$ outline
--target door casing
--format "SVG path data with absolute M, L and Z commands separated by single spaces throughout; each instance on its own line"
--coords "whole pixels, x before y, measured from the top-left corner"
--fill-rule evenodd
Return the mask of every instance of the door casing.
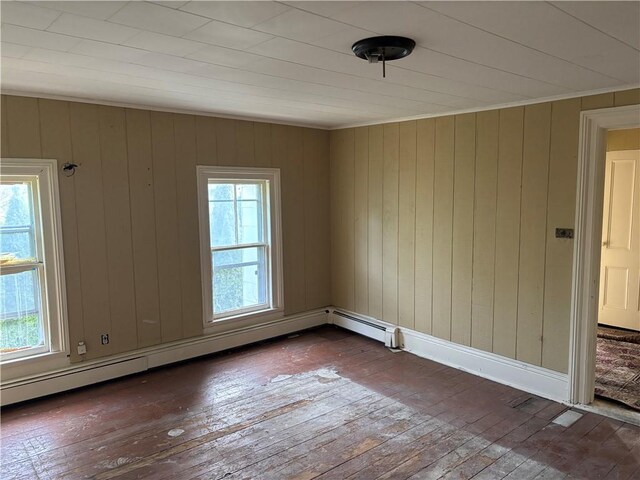
M 598 317 L 599 284 L 606 144 L 606 134 L 608 130 L 635 128 L 640 127 L 640 105 L 627 106 L 587 111 L 581 112 L 577 173 L 577 188 L 575 230 L 575 242 L 573 256 L 573 262 L 570 330 L 569 381 L 568 401 L 575 404 L 590 404 L 594 398 L 597 317 Z

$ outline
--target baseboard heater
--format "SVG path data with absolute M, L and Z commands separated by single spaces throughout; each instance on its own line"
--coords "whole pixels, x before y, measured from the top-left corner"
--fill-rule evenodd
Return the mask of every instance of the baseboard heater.
M 383 342 L 388 348 L 398 348 L 399 344 L 398 335 L 398 328 L 394 326 L 382 324 L 374 321 L 339 310 L 331 310 L 331 323 L 365 336 Z

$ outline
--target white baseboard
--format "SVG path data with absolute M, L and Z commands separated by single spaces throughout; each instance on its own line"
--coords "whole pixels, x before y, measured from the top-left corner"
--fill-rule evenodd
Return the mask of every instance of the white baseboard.
M 397 327 L 400 334 L 400 344 L 403 350 L 434 361 L 549 399 L 565 403 L 568 401 L 568 375 L 501 356 L 444 340 L 403 327 Z M 389 329 L 395 326 L 382 321 L 346 310 L 330 308 L 329 322 L 377 340 L 384 342 L 384 329 Z M 335 311 L 343 312 L 353 319 L 334 314 Z M 377 329 L 371 325 L 378 325 Z
M 262 324 L 230 331 L 143 349 L 93 361 L 76 364 L 44 374 L 11 380 L 3 383 L 0 390 L 0 405 L 4 406 L 14 403 L 93 384 L 143 371 L 160 366 L 213 353 L 321 325 L 328 323 L 326 310 L 322 309 L 289 316 Z
M 408 329 L 400 328 L 404 344 L 403 349 L 417 355 L 527 392 L 545 398 L 564 403 L 568 402 L 568 375 L 491 353 L 458 344 Z
M 342 309 L 329 308 L 290 316 L 258 325 L 139 350 L 107 358 L 73 365 L 43 374 L 3 382 L 0 392 L 0 405 L 7 405 L 112 379 L 168 364 L 205 355 L 329 323 L 339 326 L 390 345 L 399 340 L 404 350 L 422 357 L 546 398 L 566 403 L 568 399 L 568 376 L 564 374 L 458 344 Z

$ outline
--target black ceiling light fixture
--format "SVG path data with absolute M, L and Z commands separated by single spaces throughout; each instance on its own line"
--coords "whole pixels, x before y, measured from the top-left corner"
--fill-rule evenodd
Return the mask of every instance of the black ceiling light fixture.
M 377 63 L 382 60 L 383 68 L 383 78 L 386 78 L 386 61 L 390 61 L 406 57 L 412 52 L 416 44 L 414 40 L 405 37 L 397 36 L 378 36 L 364 39 L 356 42 L 352 46 L 352 50 L 357 57 L 365 59 L 370 63 Z

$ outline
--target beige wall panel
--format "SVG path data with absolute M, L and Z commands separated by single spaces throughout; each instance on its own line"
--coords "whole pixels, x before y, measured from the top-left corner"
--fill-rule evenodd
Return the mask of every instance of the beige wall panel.
M 68 177 L 62 173 L 61 167 L 65 163 L 73 161 L 69 116 L 69 102 L 39 99 L 40 125 L 43 158 L 49 158 L 56 159 L 58 163 L 58 174 L 64 257 L 67 304 L 67 315 L 70 346 L 70 358 L 73 363 L 83 358 L 78 355 L 75 347 L 84 337 L 84 318 L 82 308 L 82 287 L 78 249 L 78 242 L 75 194 L 75 176 Z
M 399 127 L 397 123 L 383 125 L 383 245 L 383 268 L 382 272 L 383 288 L 382 304 L 383 312 L 383 320 L 393 324 L 398 324 L 398 263 L 399 203 Z
M 383 129 L 382 125 L 368 127 L 369 133 L 369 164 L 368 187 L 368 292 L 369 302 L 368 311 L 371 316 L 379 319 L 383 317 L 382 306 L 382 294 L 383 222 L 383 164 Z
M 352 310 L 354 309 L 354 277 L 353 220 L 354 216 L 353 191 L 354 159 L 354 129 L 339 130 L 331 135 L 331 168 L 332 190 L 331 195 L 332 237 L 332 300 L 336 306 Z
M 216 132 L 216 119 L 212 117 L 197 116 L 195 117 L 196 125 L 197 165 L 206 165 L 213 166 L 218 164 Z
M 416 214 L 415 237 L 415 329 L 421 332 L 430 334 L 432 330 L 432 276 L 433 214 L 435 126 L 435 120 L 431 119 L 417 121 L 416 170 Z
M 591 110 L 596 109 L 614 107 L 614 93 L 606 93 L 604 94 L 600 94 L 583 97 L 581 99 L 581 110 Z
M 7 128 L 8 144 L 8 155 L 12 157 L 33 158 L 41 158 L 40 132 L 38 100 L 36 98 L 26 97 L 7 96 L 3 108 L 2 115 L 7 117 L 7 122 L 11 125 Z
M 542 366 L 558 371 L 566 372 L 568 368 L 569 323 L 571 299 L 573 252 L 574 240 L 555 239 L 555 228 L 574 228 L 580 107 L 580 99 L 571 99 L 552 103 L 547 220 L 545 267 L 542 360 Z
M 368 181 L 369 133 L 368 127 L 355 128 L 354 137 L 354 249 L 355 260 L 354 306 L 355 311 L 364 314 L 368 314 L 369 299 L 368 294 Z
M 543 301 L 545 266 L 545 252 L 550 133 L 551 103 L 545 103 L 525 107 L 523 154 L 523 176 L 520 230 L 521 228 L 520 249 L 516 359 L 536 365 L 542 365 Z
M 440 338 L 449 340 L 451 335 L 452 263 L 452 250 L 454 167 L 454 116 L 436 118 L 435 133 L 434 195 L 433 273 L 433 307 L 432 334 Z
M 101 162 L 98 107 L 94 105 L 81 103 L 70 103 L 70 128 L 74 162 L 79 165 L 74 175 L 76 199 L 76 210 L 78 225 L 78 242 L 81 270 L 85 341 L 87 348 L 86 359 L 94 358 L 114 353 L 116 346 L 113 342 L 103 346 L 99 335 L 106 334 L 112 335 L 110 305 L 109 273 L 106 240 L 103 180 L 103 169 Z
M 257 167 L 271 167 L 271 125 L 266 123 L 255 122 L 253 131 L 254 133 L 255 150 L 254 155 L 254 162 Z
M 218 165 L 233 166 L 238 165 L 238 155 L 237 120 L 217 118 L 215 120 L 216 139 L 217 151 L 217 159 Z
M 217 165 L 219 152 L 229 162 L 268 167 L 278 157 L 286 185 L 285 237 L 294 244 L 286 246 L 287 314 L 331 304 L 329 153 L 329 132 L 223 119 L 19 97 L 2 96 L 2 155 L 56 158 L 60 166 L 68 160 L 81 164 L 73 178 L 59 175 L 72 362 L 85 359 L 74 352 L 78 341 L 87 341 L 89 359 L 158 344 L 168 340 L 198 336 L 202 331 L 202 314 L 196 181 L 195 165 Z M 352 243 L 343 248 L 353 304 L 353 223 L 353 142 L 351 138 L 339 187 L 348 213 L 340 218 L 344 239 Z M 100 333 L 110 333 L 110 345 L 100 346 Z M 216 136 L 223 140 L 219 146 Z
M 256 166 L 255 162 L 254 147 L 254 123 L 249 121 L 237 121 L 236 133 L 237 143 L 237 164 L 241 166 Z
M 474 225 L 474 187 L 476 140 L 476 114 L 456 115 L 455 120 L 454 186 L 453 227 L 452 258 L 452 279 L 451 340 L 462 345 L 471 345 L 471 314 Z
M 109 293 L 111 320 L 111 333 L 110 344 L 113 343 L 113 352 L 124 352 L 137 348 L 137 337 L 133 258 L 131 238 L 131 225 L 125 112 L 122 108 L 99 106 L 99 114 L 100 148 L 102 168 L 102 180 L 104 195 L 104 208 L 108 265 Z
M 282 173 L 283 207 L 283 218 L 285 286 L 285 314 L 291 314 L 301 312 L 306 310 L 305 259 L 305 223 L 304 212 L 306 202 L 304 184 L 303 129 L 299 127 L 287 127 L 288 134 L 286 161 Z
M 617 130 L 612 130 L 607 132 L 607 151 L 633 150 L 640 149 L 640 128 L 635 129 Z
M 511 358 L 516 357 L 516 342 L 518 299 L 518 272 L 520 248 L 520 217 L 521 195 L 524 106 L 499 110 L 499 132 L 495 242 L 495 268 L 493 338 L 493 352 Z
M 311 309 L 326 306 L 331 303 L 329 290 L 330 280 L 330 271 L 328 259 L 330 255 L 330 225 L 328 208 L 329 200 L 328 132 L 309 129 L 303 129 L 304 150 L 303 154 L 304 162 L 304 220 L 305 268 L 306 308 Z
M 640 103 L 640 89 L 632 89 L 630 90 L 622 91 L 614 93 L 614 106 L 619 107 L 617 106 L 635 105 Z
M 200 335 L 203 329 L 203 321 L 199 231 L 199 225 L 197 199 L 196 169 L 197 159 L 196 136 L 196 117 L 189 115 L 181 115 L 177 114 L 172 117 L 174 121 L 176 193 L 178 214 L 178 225 L 182 314 L 183 320 L 183 337 L 187 338 Z
M 340 156 L 340 151 L 346 134 L 346 130 L 339 130 L 330 133 L 329 139 L 330 143 L 329 149 L 330 155 L 330 232 L 331 254 L 331 303 L 336 306 L 344 306 L 344 289 L 340 288 L 344 278 L 343 265 L 341 261 L 342 253 L 342 247 L 340 243 L 340 209 L 341 207 L 338 196 L 339 189 L 338 180 L 339 166 L 341 161 Z M 277 131 L 279 127 L 273 127 L 273 131 Z
M 8 136 L 8 127 L 7 110 L 6 105 L 7 103 L 5 95 L 0 95 L 0 119 L 1 123 L 0 132 L 0 149 L 2 157 L 6 157 L 9 155 Z
M 161 112 L 151 112 L 151 121 L 152 155 L 154 186 L 154 195 L 156 222 L 156 240 L 161 331 L 162 341 L 167 342 L 182 338 L 182 311 L 180 269 L 178 261 L 180 250 L 178 232 L 177 198 L 176 187 L 175 143 L 172 114 Z
M 303 160 L 299 152 L 302 152 L 302 130 L 294 127 L 280 127 L 274 129 L 274 147 L 278 150 L 273 156 L 273 166 L 281 169 L 282 228 L 283 239 L 284 297 L 286 315 L 304 310 L 305 301 L 304 262 L 305 249 L 304 242 L 304 205 Z M 275 146 L 275 142 L 283 143 Z
M 398 325 L 413 329 L 415 328 L 415 247 L 416 203 L 417 121 L 402 122 L 399 127 L 400 142 L 399 149 L 399 226 L 398 249 Z
M 150 115 L 147 111 L 128 109 L 126 110 L 131 212 L 137 319 L 138 347 L 144 347 L 161 343 L 161 333 L 158 285 L 158 270 L 156 240 L 156 219 L 154 195 L 154 181 L 152 155 Z
M 473 263 L 471 346 L 486 351 L 492 351 L 493 345 L 494 287 L 495 250 L 496 238 L 496 206 L 498 163 L 499 110 L 477 113 L 477 126 L 475 196 Z

